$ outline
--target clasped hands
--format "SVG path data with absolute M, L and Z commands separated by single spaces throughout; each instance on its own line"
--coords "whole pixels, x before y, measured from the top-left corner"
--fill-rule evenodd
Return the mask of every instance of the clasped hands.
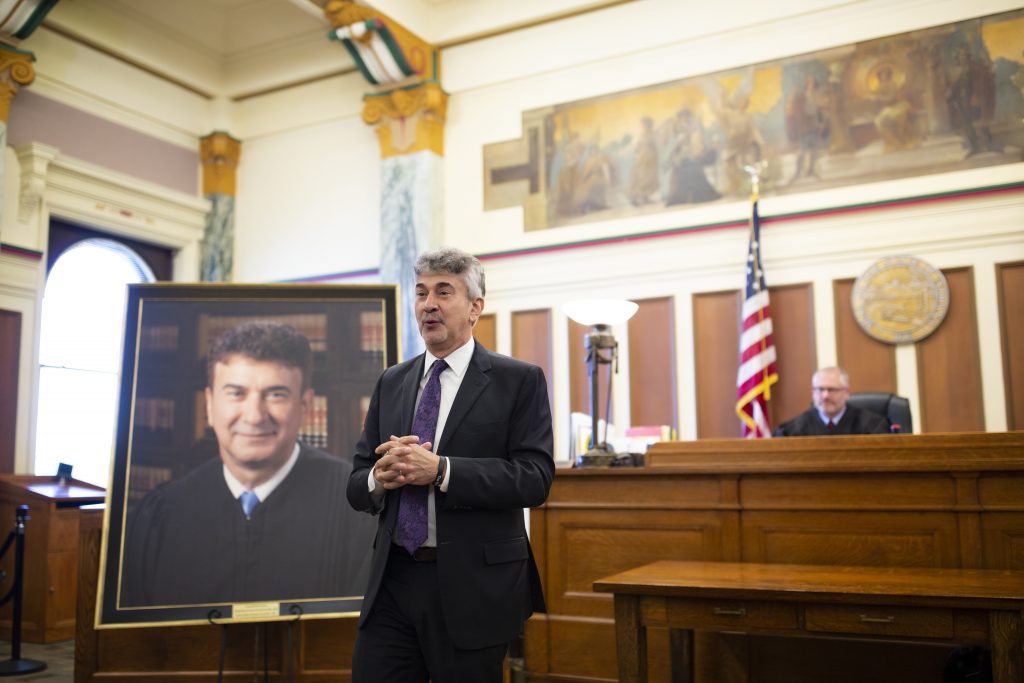
M 433 483 L 437 474 L 440 458 L 431 452 L 432 442 L 419 443 L 419 436 L 409 435 L 400 437 L 393 435 L 388 440 L 375 448 L 375 454 L 380 455 L 373 468 L 373 478 L 385 489 L 396 489 L 408 485 L 425 485 Z

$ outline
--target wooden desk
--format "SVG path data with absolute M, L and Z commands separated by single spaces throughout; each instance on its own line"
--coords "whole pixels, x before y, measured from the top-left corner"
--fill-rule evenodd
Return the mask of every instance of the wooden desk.
M 1024 631 L 1021 611 L 1024 607 L 1024 572 L 963 569 L 832 567 L 774 564 L 658 561 L 596 581 L 593 589 L 614 594 L 615 623 L 620 682 L 626 683 L 647 682 L 646 627 L 663 626 L 674 632 L 673 681 L 694 681 L 693 630 L 788 636 L 908 639 L 961 644 L 989 644 L 992 649 L 994 683 L 1018 683 L 1024 679 Z
M 75 633 L 76 587 L 80 506 L 104 502 L 105 492 L 103 488 L 72 479 L 62 486 L 51 476 L 15 475 L 0 475 L 0 542 L 14 525 L 14 509 L 21 504 L 29 508 L 25 531 L 25 548 L 22 625 L 22 638 L 25 642 L 46 643 L 73 638 Z M 0 584 L 4 593 L 14 576 L 14 552 L 13 545 L 1 563 L 10 581 Z M 11 638 L 11 604 L 0 615 L 0 637 Z

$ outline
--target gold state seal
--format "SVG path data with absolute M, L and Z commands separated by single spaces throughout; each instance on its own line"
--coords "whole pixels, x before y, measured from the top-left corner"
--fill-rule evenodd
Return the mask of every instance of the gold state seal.
M 882 258 L 855 280 L 851 297 L 854 314 L 858 323 L 867 334 L 881 341 L 894 344 L 920 341 L 933 332 L 943 320 L 948 310 L 949 292 L 947 283 L 941 272 L 918 258 L 907 256 Z

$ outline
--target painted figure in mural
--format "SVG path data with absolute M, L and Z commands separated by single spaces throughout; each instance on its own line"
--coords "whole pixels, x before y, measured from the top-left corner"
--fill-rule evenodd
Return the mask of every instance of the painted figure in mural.
M 660 189 L 658 169 L 658 149 L 653 120 L 645 115 L 642 119 L 643 131 L 635 146 L 633 162 L 628 193 L 629 200 L 634 205 L 639 206 L 649 203 Z
M 786 113 L 787 133 L 789 140 L 797 145 L 796 169 L 789 182 L 793 183 L 802 177 L 819 178 L 815 165 L 820 151 L 827 149 L 830 129 L 830 123 L 828 115 L 828 99 L 819 86 L 818 78 L 808 75 L 805 79 L 804 86 L 792 95 L 788 101 Z
M 723 149 L 723 162 L 725 174 L 725 195 L 734 195 L 739 193 L 748 177 L 744 170 L 745 166 L 760 161 L 765 151 L 765 140 L 748 110 L 750 98 L 746 93 L 738 93 L 731 98 L 723 96 L 715 113 L 725 138 Z
M 708 181 L 703 168 L 713 163 L 716 156 L 716 149 L 707 145 L 704 127 L 699 118 L 687 107 L 678 111 L 670 126 L 666 130 L 669 134 L 667 158 L 665 162 L 670 168 L 668 185 L 665 200 L 665 205 L 673 205 L 713 201 L 721 196 Z
M 609 193 L 616 176 L 616 169 L 613 159 L 601 148 L 597 135 L 594 140 L 587 146 L 580 173 L 580 185 L 576 188 L 575 205 L 575 214 L 585 214 L 609 208 Z
M 876 129 L 883 143 L 883 149 L 886 153 L 913 148 L 920 142 L 920 136 L 917 130 L 917 122 L 913 106 L 907 98 L 904 86 L 907 80 L 907 74 L 889 61 L 875 67 L 869 77 L 869 89 L 882 106 L 874 119 Z
M 952 123 L 966 139 L 968 146 L 968 156 L 987 151 L 1002 151 L 993 141 L 990 127 L 995 111 L 995 74 L 994 67 L 988 59 L 973 55 L 967 45 L 961 45 L 956 48 L 953 61 L 947 72 L 948 89 L 947 96 L 947 103 Z
M 577 132 L 570 129 L 567 121 L 563 120 L 561 140 L 552 158 L 551 172 L 555 178 L 555 213 L 563 217 L 573 217 L 609 208 L 609 194 L 617 175 L 614 160 L 600 147 L 598 132 L 590 143 L 584 143 Z
M 1021 96 L 1024 100 L 1024 50 L 1022 52 L 1020 63 L 1016 70 L 1010 78 L 1011 83 L 1016 87 Z M 1024 117 L 1020 120 L 1024 123 Z
M 556 211 L 558 215 L 568 217 L 576 214 L 576 208 L 575 199 L 578 187 L 581 183 L 581 161 L 584 155 L 585 148 L 577 133 L 568 129 L 567 124 L 563 129 L 563 135 L 558 154 L 560 164 L 555 172 L 555 183 Z

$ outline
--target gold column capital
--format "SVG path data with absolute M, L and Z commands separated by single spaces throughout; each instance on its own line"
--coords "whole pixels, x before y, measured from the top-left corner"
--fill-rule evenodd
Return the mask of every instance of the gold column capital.
M 236 190 L 236 172 L 241 152 L 241 142 L 223 131 L 216 131 L 200 139 L 200 156 L 203 167 L 203 191 L 204 195 L 219 193 L 235 196 Z
M 33 64 L 34 56 L 31 52 L 24 51 L 5 45 L 0 44 L 0 118 L 4 123 L 8 121 L 11 103 L 20 86 L 27 86 L 35 80 L 35 72 Z
M 438 83 L 428 82 L 413 87 L 398 89 L 382 94 L 364 96 L 363 121 L 369 125 L 374 126 L 380 141 L 382 158 L 430 150 L 443 157 L 444 145 L 444 128 L 446 117 L 448 95 L 443 91 Z
M 415 74 L 404 80 L 402 84 L 421 82 L 425 80 L 438 80 L 440 76 L 440 54 L 436 47 L 406 28 L 390 17 L 371 7 L 358 4 L 353 0 L 329 0 L 323 7 L 324 14 L 333 30 L 350 27 L 355 24 L 366 22 L 376 22 L 377 26 L 385 25 Z M 352 40 L 360 44 L 369 46 L 373 38 L 372 31 L 367 31 L 357 37 L 353 36 Z M 394 86 L 394 82 L 386 85 Z

